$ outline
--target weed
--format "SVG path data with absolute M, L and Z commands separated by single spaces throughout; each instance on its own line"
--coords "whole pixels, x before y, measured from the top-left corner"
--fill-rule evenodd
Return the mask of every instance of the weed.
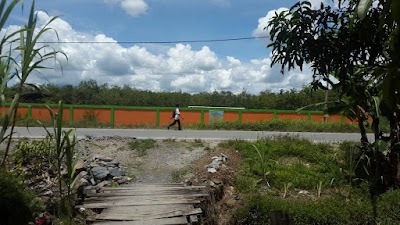
M 322 181 L 320 181 L 317 186 L 316 188 L 317 190 L 317 197 L 320 198 L 321 197 L 322 189 L 322 183 L 323 185 Z
M 190 172 L 187 168 L 180 168 L 182 169 L 174 170 L 171 174 L 171 176 L 172 182 L 176 183 L 182 181 L 186 175 Z
M 289 183 L 284 184 L 284 191 L 282 195 L 283 200 L 285 198 L 286 198 L 288 192 L 290 187 L 292 186 L 292 183 L 289 182 Z
M 147 150 L 153 148 L 157 146 L 157 144 L 155 140 L 151 139 L 145 139 L 141 140 L 137 140 L 129 142 L 128 144 L 131 149 L 136 151 L 138 157 L 142 157 L 146 155 L 147 155 Z
M 41 140 L 35 140 L 31 141 L 27 140 L 23 140 L 19 141 L 15 147 L 15 150 L 14 157 L 17 162 L 17 163 L 22 164 L 26 163 L 33 158 L 42 158 L 47 160 L 51 160 L 54 156 L 53 150 L 54 148 L 54 142 L 50 139 L 47 136 L 45 139 Z
M 204 144 L 202 140 L 200 139 L 194 139 L 194 142 L 192 142 L 192 146 L 195 147 L 204 147 Z
M 170 138 L 169 138 L 168 139 L 164 139 L 161 141 L 168 143 L 174 143 L 178 140 Z

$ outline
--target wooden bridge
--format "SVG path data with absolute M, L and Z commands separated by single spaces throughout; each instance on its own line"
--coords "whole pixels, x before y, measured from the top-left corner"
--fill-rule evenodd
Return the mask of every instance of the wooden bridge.
M 196 208 L 207 195 L 204 192 L 204 186 L 185 186 L 182 184 L 132 184 L 127 186 L 114 188 L 103 188 L 100 193 L 90 194 L 86 197 L 83 204 L 78 206 L 98 212 L 95 216 L 87 217 L 87 224 L 100 225 L 170 225 L 193 224 L 198 224 L 199 217 L 202 213 L 201 208 Z

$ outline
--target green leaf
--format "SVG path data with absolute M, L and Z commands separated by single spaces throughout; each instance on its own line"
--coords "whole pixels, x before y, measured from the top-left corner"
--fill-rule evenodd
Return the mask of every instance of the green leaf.
M 380 118 L 380 105 L 382 101 L 382 95 L 378 96 L 373 96 L 374 103 L 375 107 L 375 116 L 376 118 Z
M 372 3 L 372 0 L 360 0 L 360 1 L 357 7 L 357 14 L 358 16 L 361 20 L 365 18 L 370 7 Z
M 378 140 L 374 142 L 373 146 L 375 149 L 376 150 L 382 153 L 388 150 L 389 148 L 389 143 L 386 142 L 382 140 Z

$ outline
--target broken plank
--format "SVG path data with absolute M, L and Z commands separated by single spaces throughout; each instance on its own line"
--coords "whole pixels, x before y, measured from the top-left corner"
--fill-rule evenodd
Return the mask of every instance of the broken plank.
M 121 213 L 123 214 L 118 214 L 111 212 L 103 212 L 100 214 L 96 215 L 95 220 L 102 220 L 123 221 L 133 221 L 149 219 L 158 219 L 169 218 L 187 216 L 201 214 L 202 210 L 200 208 L 196 208 L 194 209 L 188 210 L 182 211 L 184 210 L 179 210 L 168 212 L 152 214 L 142 215 L 138 215 L 131 213 L 132 214 Z

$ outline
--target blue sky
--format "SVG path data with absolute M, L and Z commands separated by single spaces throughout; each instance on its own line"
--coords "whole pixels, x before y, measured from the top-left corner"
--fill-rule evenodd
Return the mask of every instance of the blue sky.
M 249 40 L 208 43 L 137 44 L 121 44 L 117 42 L 148 41 L 198 40 L 249 37 L 268 35 L 267 31 L 262 29 L 275 10 L 291 7 L 296 1 L 256 0 L 86 0 L 41 0 L 36 2 L 36 9 L 39 13 L 39 20 L 43 25 L 51 16 L 61 16 L 51 26 L 56 30 L 61 41 L 83 41 L 94 42 L 111 41 L 116 43 L 110 44 L 57 44 L 51 46 L 68 54 L 68 61 L 62 60 L 63 73 L 58 69 L 50 71 L 44 71 L 31 77 L 30 81 L 35 83 L 78 84 L 81 80 L 94 79 L 100 84 L 107 83 L 111 85 L 128 85 L 135 88 L 156 91 L 181 91 L 193 93 L 207 91 L 231 91 L 237 94 L 243 90 L 256 94 L 264 90 L 276 91 L 283 89 L 300 88 L 311 80 L 310 71 L 293 71 L 282 76 L 279 72 L 279 68 L 270 68 L 270 50 L 266 48 L 267 40 Z M 25 12 L 21 12 L 20 7 L 16 8 L 9 22 L 8 30 L 12 30 L 14 25 L 22 24 L 28 12 L 29 1 L 25 1 Z M 44 37 L 49 41 L 57 40 L 54 34 L 49 34 Z M 323 0 L 312 0 L 313 5 L 317 5 Z

